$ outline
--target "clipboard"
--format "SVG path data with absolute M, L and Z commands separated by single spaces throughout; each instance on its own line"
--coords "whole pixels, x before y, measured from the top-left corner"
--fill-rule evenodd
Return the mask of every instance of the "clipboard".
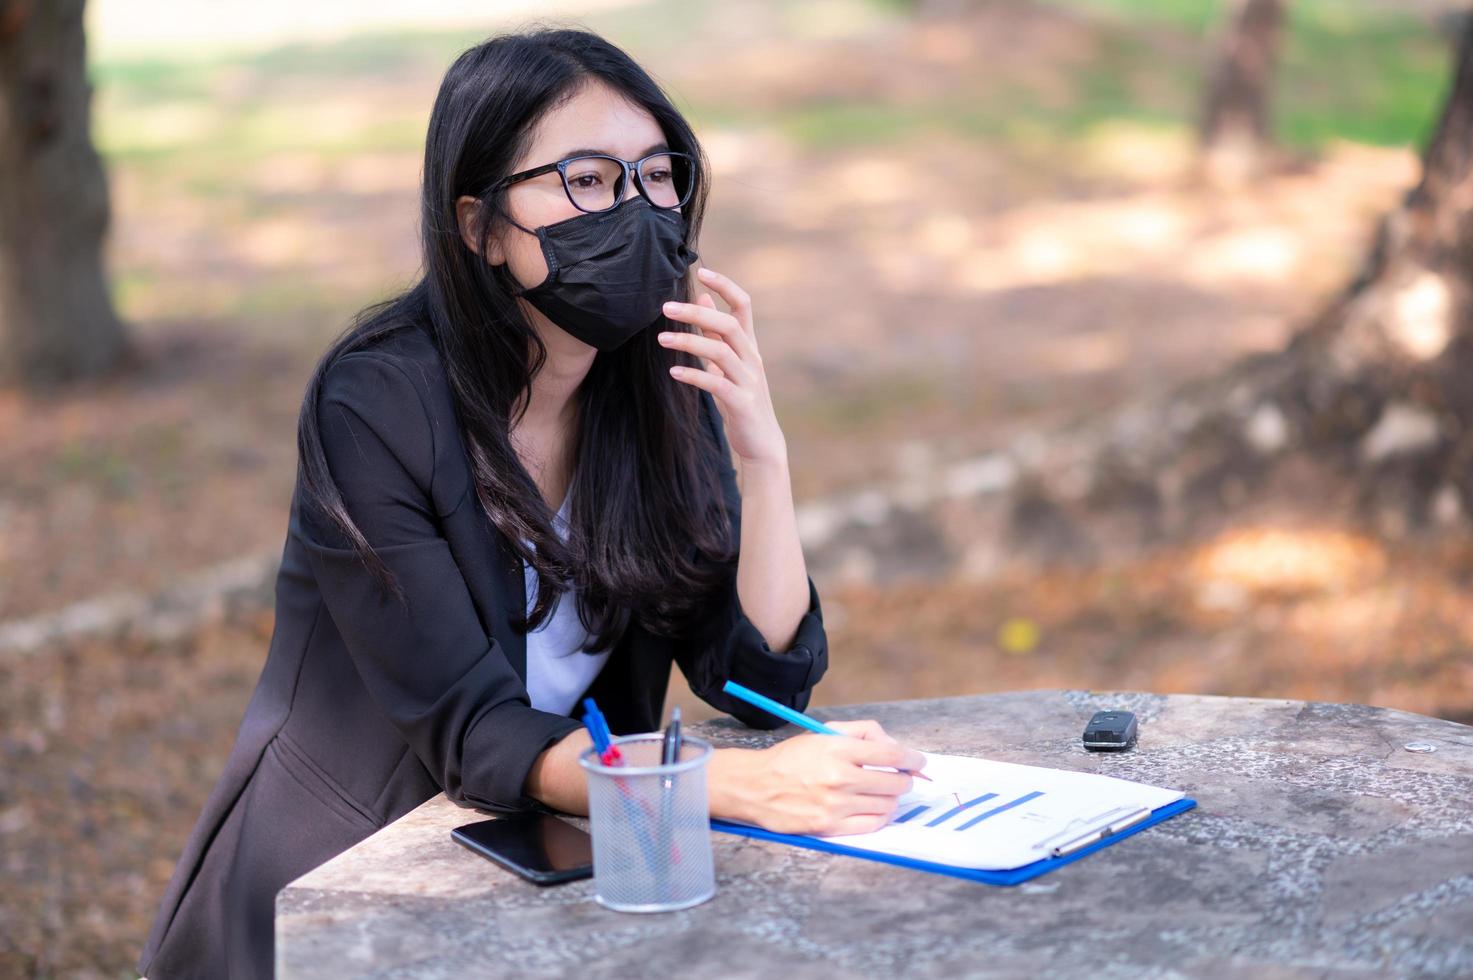
M 1150 811 L 1149 816 L 1115 832 L 1059 856 L 1044 858 L 1016 868 L 1005 870 L 967 868 L 935 862 L 926 861 L 834 843 L 822 837 L 778 833 L 752 826 L 713 818 L 709 821 L 712 829 L 741 836 L 784 843 L 809 849 L 853 856 L 875 861 L 998 886 L 1011 886 L 1030 880 L 1119 841 L 1196 806 L 1195 799 L 1183 798 Z

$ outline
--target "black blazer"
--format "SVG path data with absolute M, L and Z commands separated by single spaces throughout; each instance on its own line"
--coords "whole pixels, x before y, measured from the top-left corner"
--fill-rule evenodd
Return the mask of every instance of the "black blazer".
M 496 811 L 542 808 L 522 787 L 537 754 L 581 724 L 576 719 L 531 708 L 525 687 L 525 638 L 508 623 L 511 610 L 527 608 L 521 562 L 481 508 L 443 367 L 429 334 L 417 327 L 395 332 L 374 346 L 339 358 L 326 372 L 318 412 L 327 460 L 355 521 L 407 592 L 407 611 L 379 589 L 337 530 L 304 504 L 300 469 L 276 591 L 276 620 L 268 654 L 225 767 L 183 849 L 138 962 L 139 972 L 153 980 L 181 977 L 265 977 L 273 973 L 273 902 L 280 888 L 442 791 L 458 805 Z M 802 710 L 827 665 L 827 644 L 817 592 L 809 578 L 809 605 L 790 650 L 775 653 L 740 608 L 734 581 L 713 617 L 708 641 L 676 643 L 631 625 L 586 693 L 596 698 L 616 734 L 658 729 L 672 662 L 677 663 L 701 699 L 757 728 L 774 728 L 781 722 L 721 692 L 728 677 Z M 726 504 L 739 535 L 740 498 L 721 420 L 709 393 L 700 392 L 713 438 L 721 449 Z

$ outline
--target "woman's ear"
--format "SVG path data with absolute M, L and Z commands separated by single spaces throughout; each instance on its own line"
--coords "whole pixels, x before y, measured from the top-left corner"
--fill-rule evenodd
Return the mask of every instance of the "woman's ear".
M 457 223 L 463 242 L 473 252 L 480 254 L 478 236 L 477 221 L 481 206 L 480 199 L 463 194 L 456 200 L 456 211 Z M 505 261 L 499 243 L 492 239 L 488 239 L 488 250 L 487 261 L 494 266 Z

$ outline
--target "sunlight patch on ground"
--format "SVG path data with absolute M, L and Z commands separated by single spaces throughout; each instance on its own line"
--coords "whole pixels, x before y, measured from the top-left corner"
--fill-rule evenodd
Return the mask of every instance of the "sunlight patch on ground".
M 872 33 L 878 28 L 894 24 L 897 19 L 896 14 L 877 5 L 857 4 L 850 0 L 806 0 L 802 3 L 788 5 L 786 23 L 791 31 L 801 37 L 823 40 L 861 36 Z
M 771 180 L 774 175 L 787 172 L 794 164 L 793 148 L 788 142 L 779 138 L 770 129 L 726 127 L 713 125 L 700 130 L 698 136 L 714 171 L 713 180 L 722 183 L 734 179 L 734 174 L 761 173 Z
M 807 254 L 804 250 L 783 244 L 768 244 L 750 250 L 743 256 L 742 265 L 747 275 L 771 287 L 790 286 L 802 281 L 806 267 Z
M 1354 591 L 1349 594 L 1326 596 L 1298 604 L 1287 615 L 1287 626 L 1302 633 L 1319 636 L 1362 636 L 1373 634 L 1385 636 L 1391 633 L 1406 613 L 1407 597 L 1392 584 L 1379 587 Z M 1374 644 L 1364 644 L 1357 649 L 1353 647 L 1341 653 L 1359 652 L 1358 661 L 1373 661 L 1381 655 Z M 1357 665 L 1341 660 L 1342 667 Z
M 867 204 L 886 203 L 911 199 L 924 190 L 925 178 L 917 173 L 917 169 L 898 160 L 876 157 L 858 157 L 841 162 L 834 170 L 836 204 L 845 199 Z
M 1091 276 L 1136 273 L 1144 261 L 1178 259 L 1197 221 L 1189 208 L 1162 192 L 1147 192 L 1122 198 L 1071 202 L 1047 202 L 1020 207 L 974 226 L 975 247 L 964 251 L 953 265 L 949 279 L 956 291 L 973 293 L 1061 282 Z
M 274 268 L 295 265 L 308 258 L 320 241 L 305 223 L 287 218 L 272 218 L 256 221 L 238 230 L 232 237 L 236 252 L 242 261 L 262 268 Z
M 1038 362 L 1048 370 L 1066 376 L 1106 371 L 1120 367 L 1130 354 L 1131 347 L 1127 338 L 1115 332 L 1102 331 L 1051 339 L 1043 343 L 1041 351 L 1036 355 Z
M 461 26 L 513 21 L 535 17 L 573 16 L 640 5 L 641 0 L 514 0 L 421 0 L 411 5 L 375 0 L 314 0 L 309 4 L 293 0 L 256 0 L 248 5 L 214 2 L 180 3 L 175 0 L 93 0 L 87 7 L 88 41 L 109 57 L 141 51 L 214 49 L 338 39 L 370 30 Z
M 1282 226 L 1268 226 L 1232 231 L 1204 240 L 1185 258 L 1183 271 L 1191 278 L 1200 282 L 1208 282 L 1226 277 L 1237 279 L 1279 283 L 1287 283 L 1293 279 L 1302 259 L 1302 236 L 1293 229 Z
M 1453 300 L 1450 288 L 1445 278 L 1428 270 L 1422 270 L 1392 296 L 1389 311 L 1388 332 L 1408 356 L 1420 361 L 1430 360 L 1441 354 L 1453 337 Z
M 1149 126 L 1125 120 L 1112 120 L 1090 127 L 1080 142 L 1080 155 L 1100 173 L 1143 183 L 1163 183 L 1178 179 L 1188 171 L 1195 159 L 1195 146 L 1192 132 L 1186 127 Z
M 1382 546 L 1370 537 L 1337 530 L 1266 528 L 1251 528 L 1231 532 L 1201 547 L 1188 563 L 1189 575 L 1195 584 L 1199 605 L 1226 609 L 1246 602 L 1253 596 L 1276 595 L 1289 596 L 1346 589 L 1383 574 L 1386 560 Z
M 329 184 L 336 169 L 332 162 L 317 154 L 304 152 L 274 154 L 261 162 L 244 176 L 255 190 L 268 194 L 302 194 L 325 189 Z M 399 179 L 403 183 L 403 174 Z
M 967 242 L 953 250 L 926 247 L 935 240 L 935 219 L 926 218 L 913 235 L 914 243 L 940 264 L 944 274 L 935 278 L 962 295 L 1057 283 L 1088 277 L 1150 274 L 1209 289 L 1267 286 L 1320 287 L 1319 278 L 1343 275 L 1331 260 L 1358 253 L 1365 240 L 1364 217 L 1355 210 L 1325 204 L 1336 191 L 1306 194 L 1301 174 L 1270 178 L 1245 191 L 1203 195 L 1183 185 L 1081 201 L 1048 201 L 1024 204 L 985 218 L 953 213 L 953 222 L 965 224 L 965 231 L 947 231 L 946 243 Z M 1354 172 L 1375 182 L 1389 200 L 1402 186 L 1386 174 L 1403 175 L 1410 151 L 1374 150 L 1351 153 L 1325 162 L 1331 183 L 1349 199 L 1365 195 L 1365 183 L 1353 188 L 1346 182 Z M 1407 295 L 1405 322 L 1428 323 L 1432 292 L 1422 286 Z M 1306 196 L 1319 201 L 1317 214 L 1306 213 Z M 873 254 L 876 264 L 895 261 L 887 251 Z
M 953 258 L 963 253 L 971 243 L 974 224 L 954 212 L 932 212 L 924 215 L 917 228 L 914 243 L 919 250 L 932 257 L 946 259 Z
M 99 146 L 109 153 L 131 153 L 164 150 L 197 139 L 200 133 L 210 131 L 220 119 L 219 108 L 209 103 L 179 101 L 157 105 L 131 107 L 124 113 L 109 112 L 104 105 L 96 115 L 94 134 Z

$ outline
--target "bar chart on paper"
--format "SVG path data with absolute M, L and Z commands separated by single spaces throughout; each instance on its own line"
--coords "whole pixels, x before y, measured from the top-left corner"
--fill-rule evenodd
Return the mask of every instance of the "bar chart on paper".
M 894 818 L 894 823 L 903 824 L 915 819 L 928 828 L 943 826 L 954 831 L 964 831 L 992 817 L 1028 803 L 1044 795 L 1042 790 L 1032 790 L 1005 801 L 996 792 L 987 792 L 965 800 L 960 792 L 912 805 L 907 803 L 903 811 Z M 1047 822 L 1047 816 L 1029 808 L 1016 815 L 1021 820 L 1041 825 Z
M 926 753 L 929 783 L 915 781 L 913 791 L 901 797 L 891 823 L 875 832 L 825 837 L 831 843 L 909 858 L 976 869 L 1014 869 L 1052 855 L 1055 848 L 1126 826 L 1156 809 L 1183 798 L 1184 793 L 1113 777 L 959 756 Z

